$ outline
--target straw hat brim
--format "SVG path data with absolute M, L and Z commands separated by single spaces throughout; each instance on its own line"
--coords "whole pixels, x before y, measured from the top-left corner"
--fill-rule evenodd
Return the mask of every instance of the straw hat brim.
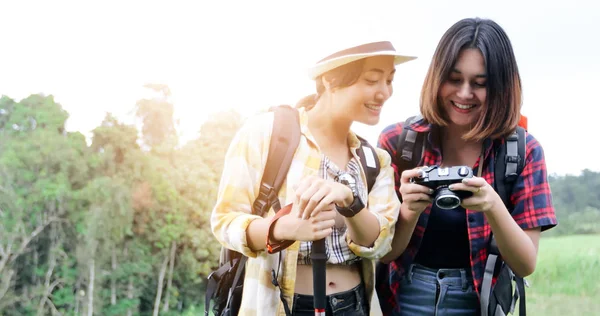
M 369 52 L 346 55 L 335 58 L 322 61 L 313 66 L 309 68 L 308 73 L 309 77 L 313 80 L 325 73 L 331 70 L 349 63 L 360 59 L 365 58 L 376 56 L 394 56 L 394 64 L 396 65 L 410 61 L 418 58 L 414 56 L 408 56 L 400 54 L 395 51 L 377 51 L 375 52 Z

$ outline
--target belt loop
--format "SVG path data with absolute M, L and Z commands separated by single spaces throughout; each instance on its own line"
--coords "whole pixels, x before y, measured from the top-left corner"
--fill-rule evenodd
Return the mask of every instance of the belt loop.
M 468 284 L 466 275 L 466 271 L 464 269 L 460 269 L 461 279 L 462 287 L 462 291 L 465 292 L 466 292 L 468 288 Z
M 354 292 L 356 299 L 356 305 L 355 310 L 358 311 L 360 310 L 362 303 L 362 299 L 360 293 L 361 286 L 358 286 L 360 287 L 355 288 L 353 292 Z
M 413 267 L 414 269 L 415 264 L 411 264 L 409 267 L 408 272 L 407 270 L 406 276 L 408 283 L 412 283 Z

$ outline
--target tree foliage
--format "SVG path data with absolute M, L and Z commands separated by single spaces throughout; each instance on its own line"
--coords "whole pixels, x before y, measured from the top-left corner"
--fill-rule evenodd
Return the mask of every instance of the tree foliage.
M 209 221 L 223 165 L 223 159 L 229 144 L 242 122 L 242 117 L 232 110 L 211 115 L 200 127 L 197 139 L 179 145 L 174 110 L 167 85 L 147 85 L 157 96 L 140 100 L 135 106 L 140 127 L 125 124 L 109 113 L 93 131 L 89 144 L 81 133 L 65 131 L 65 125 L 69 115 L 51 96 L 33 95 L 18 102 L 5 96 L 0 98 L 0 315 L 179 315 L 187 312 L 196 314 L 203 301 L 206 277 L 217 264 L 220 246 L 211 234 Z M 551 176 L 550 182 L 559 223 L 549 234 L 600 233 L 600 173 L 584 170 L 580 176 Z
M 204 281 L 218 259 L 213 255 L 219 252 L 211 234 L 209 219 L 224 153 L 241 120 L 237 113 L 217 114 L 200 127 L 202 136 L 179 147 L 169 88 L 164 85 L 146 85 L 159 96 L 137 102 L 136 112 L 142 127 L 124 124 L 109 112 L 94 130 L 89 145 L 82 134 L 66 132 L 65 125 L 69 115 L 51 96 L 33 95 L 18 102 L 3 95 L 0 103 L 0 315 L 178 315 L 203 304 Z M 219 138 L 213 143 L 210 134 Z

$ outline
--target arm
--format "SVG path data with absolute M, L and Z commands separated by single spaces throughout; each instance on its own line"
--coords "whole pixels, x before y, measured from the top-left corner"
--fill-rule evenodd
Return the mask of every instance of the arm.
M 508 211 L 502 203 L 493 208 L 488 212 L 484 213 L 487 219 L 495 236 L 496 242 L 504 260 L 511 268 L 515 274 L 522 277 L 526 277 L 534 272 L 536 265 L 539 240 L 541 229 L 538 227 L 525 230 L 519 227 Z
M 379 222 L 377 217 L 366 208 L 353 217 L 349 218 L 344 218 L 348 229 L 347 233 L 349 238 L 357 244 L 363 247 L 372 247 L 380 233 Z
M 524 277 L 534 272 L 536 265 L 539 239 L 541 231 L 555 226 L 557 223 L 546 173 L 546 169 L 543 151 L 535 139 L 529 134 L 527 141 L 527 151 L 524 168 L 514 185 L 510 203 L 515 206 L 511 214 L 507 209 L 500 197 L 484 178 L 474 177 L 461 183 L 451 185 L 451 189 L 466 190 L 474 192 L 472 197 L 463 200 L 463 207 L 469 209 L 483 212 L 495 237 L 500 252 L 505 261 L 517 275 Z
M 399 123 L 385 128 L 379 137 L 378 143 L 378 147 L 388 152 L 391 157 L 391 163 L 394 168 L 395 180 L 395 193 L 399 196 L 404 196 L 404 201 L 401 205 L 399 215 L 395 227 L 395 231 L 391 246 L 391 250 L 379 260 L 384 263 L 388 263 L 399 257 L 406 249 L 412 237 L 421 213 L 430 202 L 420 202 L 416 200 L 419 198 L 427 198 L 416 193 L 424 188 L 413 187 L 411 191 L 409 187 L 414 185 L 406 183 L 404 191 L 413 192 L 403 195 L 401 193 L 402 183 L 407 182 L 409 178 L 415 175 L 415 172 L 411 170 L 398 170 L 395 158 L 397 157 L 396 149 L 397 145 L 396 143 L 398 136 L 402 133 L 403 125 Z M 405 178 L 403 182 L 402 177 Z
M 524 277 L 534 272 L 536 265 L 539 240 L 541 232 L 557 225 L 554 207 L 552 201 L 550 188 L 547 177 L 547 172 L 543 148 L 532 135 L 528 134 L 527 141 L 527 150 L 525 166 L 514 187 L 511 201 L 514 208 L 511 216 L 501 201 L 493 210 L 486 215 L 496 239 L 500 251 L 504 259 L 517 275 Z
M 407 246 L 412 236 L 420 215 L 405 208 L 406 204 L 402 204 L 400 208 L 400 213 L 396 224 L 395 233 L 392 241 L 391 250 L 385 256 L 380 259 L 380 261 L 387 264 L 388 263 L 395 260 L 397 258 L 403 253 Z
M 394 171 L 391 165 L 391 159 L 389 154 L 377 147 L 376 151 L 381 167 L 380 172 L 368 196 L 368 206 L 362 211 L 352 218 L 346 219 L 348 229 L 346 237 L 350 250 L 359 256 L 371 259 L 375 259 L 381 257 L 390 251 L 397 218 L 399 213 L 400 203 L 395 192 L 394 179 Z
M 265 166 L 273 120 L 273 113 L 267 113 L 252 118 L 242 126 L 232 141 L 226 155 L 217 197 L 217 200 L 211 215 L 211 228 L 214 235 L 221 245 L 250 257 L 254 257 L 265 248 L 266 225 L 268 220 L 252 214 L 251 205 L 257 195 L 258 186 Z

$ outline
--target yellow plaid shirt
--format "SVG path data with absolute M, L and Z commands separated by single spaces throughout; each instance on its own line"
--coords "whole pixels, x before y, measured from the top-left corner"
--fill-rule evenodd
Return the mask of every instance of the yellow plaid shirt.
M 266 250 L 254 252 L 247 245 L 246 230 L 250 222 L 260 217 L 251 214 L 251 206 L 258 195 L 260 182 L 265 168 L 274 118 L 273 113 L 266 111 L 248 120 L 235 136 L 227 152 L 216 204 L 211 217 L 211 227 L 214 235 L 223 246 L 248 256 L 240 315 L 286 315 L 279 297 L 279 290 L 271 282 L 271 269 L 279 271 L 279 284 L 291 310 L 294 291 L 298 252 L 300 242 L 296 242 L 281 253 L 282 263 L 278 270 L 279 254 L 268 254 Z M 361 262 L 367 297 L 371 299 L 374 289 L 374 261 L 389 252 L 400 205 L 394 186 L 394 171 L 390 164 L 391 160 L 387 152 L 376 147 L 376 153 L 380 162 L 381 170 L 371 191 L 368 196 L 367 209 L 379 219 L 380 233 L 372 247 L 364 247 L 348 240 L 349 250 L 364 258 Z M 286 179 L 278 195 L 282 206 L 290 203 L 293 199 L 294 188 L 301 179 L 307 176 L 318 174 L 321 158 L 321 152 L 307 126 L 308 118 L 305 109 L 300 109 L 301 138 Z M 361 144 L 355 134 L 350 132 L 349 144 L 354 157 L 359 160 L 356 150 Z M 273 217 L 274 211 L 270 210 L 264 217 Z M 362 181 L 366 183 L 365 172 L 361 170 Z

